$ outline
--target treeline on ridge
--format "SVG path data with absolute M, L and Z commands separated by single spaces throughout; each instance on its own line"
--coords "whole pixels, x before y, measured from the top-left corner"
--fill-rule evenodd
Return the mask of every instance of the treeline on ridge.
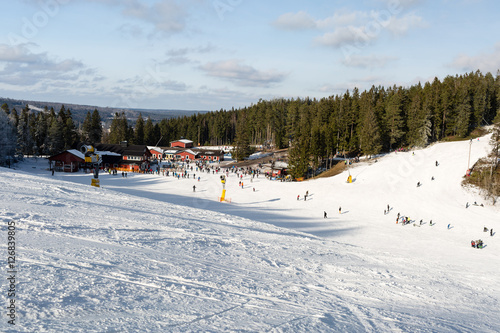
M 386 88 L 379 86 L 361 92 L 357 89 L 338 95 L 320 99 L 302 98 L 263 100 L 245 108 L 217 111 L 161 120 L 155 123 L 149 118 L 127 119 L 124 113 L 115 113 L 109 131 L 103 129 L 99 111 L 89 112 L 83 124 L 74 124 L 70 110 L 63 107 L 57 114 L 52 108 L 44 112 L 34 113 L 26 107 L 19 113 L 5 104 L 1 107 L 9 118 L 17 152 L 23 154 L 52 154 L 73 147 L 77 141 L 113 143 L 124 141 L 137 144 L 168 146 L 169 142 L 183 137 L 202 145 L 237 145 L 238 157 L 242 158 L 249 154 L 249 145 L 263 145 L 278 148 L 290 148 L 290 161 L 295 175 L 303 174 L 310 166 L 317 167 L 337 154 L 370 155 L 403 147 L 422 146 L 452 136 L 461 138 L 466 137 L 478 126 L 491 124 L 499 113 L 500 105 L 500 73 L 494 77 L 490 72 L 484 75 L 479 71 L 449 77 L 407 87 L 395 86 Z

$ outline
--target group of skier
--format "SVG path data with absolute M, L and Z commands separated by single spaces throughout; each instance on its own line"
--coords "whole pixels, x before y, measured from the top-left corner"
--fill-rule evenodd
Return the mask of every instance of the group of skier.
M 410 217 L 406 216 L 401 216 L 399 212 L 398 213 L 396 219 L 396 224 L 401 223 L 399 224 L 405 225 L 409 224 L 413 222 Z M 415 226 L 420 226 L 424 223 L 423 219 L 421 219 L 418 224 L 412 224 Z M 429 223 L 430 226 L 433 226 L 435 223 L 434 224 L 432 220 L 430 220 Z M 450 228 L 450 225 L 448 225 L 448 228 Z M 389 204 L 388 207 L 389 209 Z
M 342 214 L 342 209 L 340 205 L 339 208 L 339 214 Z M 324 211 L 324 216 L 323 214 L 324 218 L 327 218 L 327 213 L 328 212 Z
M 480 239 L 475 241 L 473 239 L 471 242 L 471 247 L 479 249 L 483 248 L 483 241 Z

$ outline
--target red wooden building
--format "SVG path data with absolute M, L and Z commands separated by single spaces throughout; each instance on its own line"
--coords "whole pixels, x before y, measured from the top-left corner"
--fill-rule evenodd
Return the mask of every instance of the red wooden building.
M 163 158 L 164 148 L 158 147 L 156 147 L 148 146 L 149 152 L 150 150 L 151 156 L 152 158 L 158 160 L 162 160 Z
M 185 139 L 179 139 L 181 140 L 171 141 L 170 143 L 171 147 L 188 148 L 192 148 L 193 146 L 193 141 Z
M 75 149 L 71 149 L 52 156 L 48 158 L 50 162 L 50 168 L 56 171 L 73 172 L 79 171 L 81 167 L 85 164 L 85 158 L 84 154 L 79 151 Z
M 210 150 L 200 149 L 196 151 L 199 153 L 199 158 L 203 159 L 204 160 L 217 162 L 215 161 L 223 161 L 224 159 L 224 152 L 221 150 Z
M 198 151 L 194 151 L 190 149 L 186 149 L 186 150 L 179 151 L 179 152 L 175 154 L 176 158 L 182 160 L 182 161 L 186 161 L 188 160 L 193 161 L 199 157 L 199 153 Z

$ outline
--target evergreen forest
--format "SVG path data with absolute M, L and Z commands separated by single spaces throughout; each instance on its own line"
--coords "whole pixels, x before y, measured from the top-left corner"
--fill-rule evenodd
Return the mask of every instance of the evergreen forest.
M 53 109 L 47 109 L 43 112 L 33 112 L 27 106 L 21 110 L 12 109 L 6 104 L 2 105 L 3 113 L 0 117 L 0 145 L 5 148 L 3 154 L 50 155 L 75 146 L 78 142 L 99 143 L 117 143 L 124 141 L 134 144 L 168 146 L 170 141 L 183 137 L 201 145 L 233 145 L 237 147 L 237 156 L 240 160 L 249 154 L 251 145 L 261 145 L 278 149 L 289 148 L 290 165 L 295 176 L 305 174 L 310 167 L 315 168 L 329 163 L 334 155 L 370 155 L 407 147 L 422 147 L 439 140 L 454 138 L 466 138 L 474 129 L 500 120 L 500 72 L 494 75 L 477 71 L 461 75 L 448 76 L 442 80 L 436 78 L 432 81 L 407 87 L 395 86 L 389 87 L 373 86 L 369 89 L 361 92 L 357 89 L 337 95 L 319 99 L 303 98 L 260 100 L 255 104 L 243 108 L 217 111 L 161 120 L 155 123 L 149 118 L 127 119 L 124 113 L 116 113 L 109 129 L 104 129 L 97 109 L 92 113 L 88 112 L 82 124 L 74 124 L 70 110 L 62 106 L 58 113 Z M 0 164 L 6 159 L 3 155 L 0 159 Z

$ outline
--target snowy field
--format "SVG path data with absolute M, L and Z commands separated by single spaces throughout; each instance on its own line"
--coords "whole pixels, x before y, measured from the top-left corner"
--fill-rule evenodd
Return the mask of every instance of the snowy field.
M 437 144 L 416 152 L 392 153 L 374 161 L 355 164 L 340 176 L 299 183 L 283 183 L 245 176 L 241 189 L 235 174 L 230 173 L 226 187 L 231 203 L 218 203 L 222 188 L 218 174 L 195 173 L 200 180 L 128 173 L 128 178 L 101 174 L 101 188 L 90 187 L 92 175 L 60 173 L 50 176 L 47 160 L 28 161 L 14 169 L 0 168 L 0 219 L 3 225 L 0 236 L 3 252 L 1 305 L 4 312 L 0 325 L 0 331 L 25 332 L 500 332 L 500 234 L 483 233 L 483 227 L 500 230 L 500 210 L 486 202 L 475 191 L 463 189 L 460 184 L 468 163 L 469 141 Z M 15 223 L 15 284 L 16 326 L 8 324 L 9 286 L 7 260 L 8 222 Z M 489 153 L 488 136 L 472 142 L 470 164 Z M 417 222 L 405 225 L 395 222 L 398 213 Z M 470 241 L 482 238 L 484 249 L 472 249 Z M 345 183 L 349 173 L 353 176 L 353 184 Z M 465 206 L 476 202 L 485 206 Z

